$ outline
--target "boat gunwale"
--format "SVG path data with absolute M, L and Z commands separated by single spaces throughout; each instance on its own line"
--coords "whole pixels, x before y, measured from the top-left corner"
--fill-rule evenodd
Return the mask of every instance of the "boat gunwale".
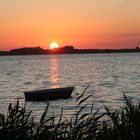
M 59 91 L 59 92 L 62 91 L 70 90 L 74 90 L 75 87 L 73 86 L 69 87 L 64 87 L 58 88 L 44 89 L 40 90 L 28 91 L 23 92 L 26 94 L 31 94 L 44 93 L 44 95 L 46 91 L 46 93 L 51 92 L 53 93 Z

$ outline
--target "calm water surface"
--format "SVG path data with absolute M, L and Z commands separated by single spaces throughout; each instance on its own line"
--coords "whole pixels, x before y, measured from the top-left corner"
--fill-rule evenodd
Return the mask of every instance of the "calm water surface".
M 18 97 L 20 104 L 25 104 L 24 96 L 23 92 L 32 90 L 49 88 L 56 87 L 75 86 L 76 88 L 72 95 L 74 97 L 66 100 L 49 101 L 50 107 L 50 112 L 60 113 L 60 110 L 63 105 L 65 111 L 64 111 L 66 115 L 73 114 L 75 107 L 75 99 L 76 93 L 82 93 L 85 88 L 90 85 L 85 95 L 86 96 L 90 94 L 92 95 L 86 103 L 91 104 L 94 100 L 94 108 L 98 109 L 103 107 L 103 105 L 109 106 L 114 108 L 122 104 L 123 96 L 124 92 L 128 97 L 129 95 L 132 99 L 136 99 L 136 97 L 140 97 L 140 53 L 125 53 L 117 54 L 83 54 L 61 55 L 54 55 L 18 56 L 0 56 L 0 111 L 4 113 L 6 112 L 7 105 L 11 102 L 14 103 L 16 102 Z M 33 110 L 33 114 L 38 118 L 46 106 L 48 102 L 26 102 L 27 108 Z

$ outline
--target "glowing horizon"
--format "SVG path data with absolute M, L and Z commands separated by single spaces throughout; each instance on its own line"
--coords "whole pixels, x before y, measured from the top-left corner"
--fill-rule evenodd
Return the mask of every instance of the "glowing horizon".
M 76 48 L 80 48 L 84 49 L 89 48 L 103 49 L 108 48 L 133 48 L 140 45 L 140 20 L 139 15 L 140 1 L 136 0 L 119 0 L 115 1 L 109 0 L 73 0 L 69 1 L 63 0 L 40 0 L 26 0 L 22 1 L 16 0 L 13 1 L 9 0 L 0 0 L 0 21 L 1 19 L 0 28 L 0 50 L 8 50 L 16 48 L 25 47 L 40 46 L 43 48 L 47 49 L 50 47 L 49 45 L 52 40 L 56 40 L 59 44 L 59 46 L 71 45 Z

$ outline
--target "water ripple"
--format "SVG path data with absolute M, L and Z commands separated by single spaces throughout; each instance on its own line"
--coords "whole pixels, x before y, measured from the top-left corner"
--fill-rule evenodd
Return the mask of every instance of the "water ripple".
M 94 101 L 94 108 L 97 109 L 101 108 L 101 111 L 105 110 L 102 107 L 105 105 L 115 108 L 117 106 L 122 105 L 123 101 L 123 95 L 124 93 L 132 99 L 136 100 L 137 97 L 140 97 L 140 57 L 139 53 L 132 53 L 126 54 L 120 53 L 122 54 L 87 54 L 65 55 L 53 55 L 49 56 L 45 55 L 37 56 L 6 56 L 4 57 L 0 56 L 0 106 L 1 112 L 5 112 L 5 108 L 7 107 L 10 102 L 15 103 L 18 99 L 21 105 L 25 104 L 24 95 L 24 91 L 46 88 L 66 86 L 70 86 L 74 85 L 76 88 L 72 95 L 72 98 L 65 100 L 49 101 L 50 107 L 50 115 L 53 111 L 56 113 L 60 114 L 61 107 L 64 106 L 64 112 L 66 116 L 74 114 L 75 110 L 75 102 L 77 94 L 81 94 L 88 85 L 90 85 L 86 92 L 84 96 L 85 97 L 91 94 L 92 96 L 86 101 L 90 105 L 87 107 L 87 111 Z M 27 108 L 33 110 L 33 115 L 39 118 L 41 113 L 42 113 L 47 105 L 47 102 L 26 102 Z

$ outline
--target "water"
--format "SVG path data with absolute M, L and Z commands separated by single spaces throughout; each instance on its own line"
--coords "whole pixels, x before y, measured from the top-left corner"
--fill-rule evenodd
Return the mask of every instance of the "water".
M 122 53 L 114 54 L 82 54 L 60 55 L 47 55 L 25 56 L 0 56 L 0 112 L 6 113 L 8 104 L 11 102 L 14 103 L 19 100 L 21 105 L 24 105 L 25 101 L 23 92 L 32 90 L 49 88 L 56 87 L 75 86 L 76 88 L 72 95 L 74 97 L 66 100 L 49 101 L 50 107 L 49 111 L 59 115 L 62 105 L 64 108 L 64 112 L 66 116 L 74 113 L 76 102 L 75 104 L 75 99 L 76 93 L 82 93 L 85 88 L 90 85 L 85 95 L 86 96 L 91 94 L 92 96 L 85 102 L 91 104 L 94 100 L 94 108 L 97 109 L 101 108 L 101 113 L 103 110 L 103 105 L 109 106 L 113 108 L 122 105 L 123 97 L 123 93 L 132 98 L 135 99 L 140 96 L 140 53 Z M 33 115 L 39 118 L 47 104 L 47 102 L 26 102 L 27 108 L 33 110 Z

